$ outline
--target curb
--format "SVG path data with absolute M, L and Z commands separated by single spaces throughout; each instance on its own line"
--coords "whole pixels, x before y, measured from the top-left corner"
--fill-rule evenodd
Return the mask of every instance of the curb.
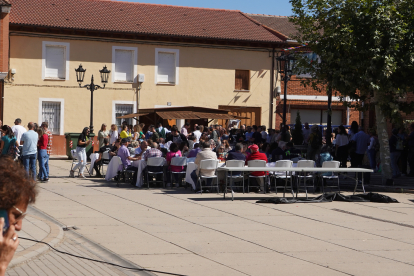
M 16 253 L 13 258 L 8 267 L 9 269 L 28 261 L 50 250 L 50 247 L 44 244 L 38 243 L 25 250 Z M 47 220 L 34 215 L 30 215 L 33 217 L 47 224 L 50 228 L 50 232 L 48 236 L 42 240 L 42 241 L 47 243 L 54 247 L 59 244 L 62 240 L 64 235 L 62 228 L 51 222 Z

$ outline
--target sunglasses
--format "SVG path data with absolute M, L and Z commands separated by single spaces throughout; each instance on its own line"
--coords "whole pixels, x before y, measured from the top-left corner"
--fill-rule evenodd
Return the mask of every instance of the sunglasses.
M 15 217 L 16 221 L 17 222 L 23 220 L 27 214 L 26 212 L 22 212 L 21 210 L 14 206 L 12 207 L 19 212 L 20 212 L 20 215 L 19 215 Z

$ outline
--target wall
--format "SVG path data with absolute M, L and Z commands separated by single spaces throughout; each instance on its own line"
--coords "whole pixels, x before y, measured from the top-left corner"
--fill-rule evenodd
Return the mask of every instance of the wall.
M 105 65 L 112 71 L 112 46 L 138 47 L 138 73 L 145 74 L 145 81 L 142 86 L 140 101 L 140 108 L 150 108 L 156 105 L 165 105 L 169 102 L 176 106 L 200 106 L 212 108 L 216 108 L 220 105 L 226 105 L 260 107 L 262 111 L 262 124 L 268 124 L 268 119 L 271 59 L 268 52 L 220 49 L 214 49 L 195 47 L 162 47 L 158 45 L 91 41 L 85 40 L 64 40 L 36 37 L 11 35 L 10 67 L 16 69 L 13 83 L 5 86 L 5 99 L 4 120 L 6 124 L 11 124 L 17 116 L 22 119 L 24 126 L 29 121 L 38 121 L 39 103 L 39 98 L 64 98 L 64 132 L 80 132 L 84 127 L 89 125 L 90 107 L 90 92 L 84 88 L 79 88 L 76 79 L 75 70 L 81 62 L 83 67 L 87 69 L 85 76 L 85 83 L 89 83 L 92 73 L 95 78 L 95 83 L 100 84 L 99 70 Z M 109 82 L 105 89 L 95 91 L 94 100 L 94 125 L 96 131 L 104 121 L 109 126 L 112 122 L 112 109 L 113 101 L 136 101 L 136 83 L 115 83 Z M 42 80 L 42 41 L 54 41 L 70 43 L 69 80 L 61 81 Z M 168 48 L 179 49 L 179 85 L 155 85 L 155 48 Z M 235 80 L 235 69 L 251 70 L 251 90 L 247 93 L 240 93 L 234 92 Z

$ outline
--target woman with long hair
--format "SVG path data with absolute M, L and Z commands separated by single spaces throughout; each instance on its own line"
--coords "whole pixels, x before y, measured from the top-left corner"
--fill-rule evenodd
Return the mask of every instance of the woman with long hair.
M 128 131 L 128 126 L 129 125 L 125 124 L 122 126 L 122 130 L 120 134 L 120 138 L 122 139 L 126 138 L 130 138 L 132 136 Z
M 74 173 L 78 168 L 80 171 L 79 177 L 81 178 L 85 178 L 84 174 L 83 173 L 86 166 L 87 159 L 86 152 L 86 147 L 93 142 L 89 139 L 90 129 L 87 127 L 85 127 L 80 135 L 79 135 L 76 149 L 76 153 L 78 157 L 78 163 L 70 172 L 70 177 L 75 178 Z
M 109 132 L 110 141 L 109 141 L 112 146 L 119 137 L 118 131 L 116 125 L 117 124 L 112 124 L 111 126 L 111 130 Z
M 48 168 L 48 163 L 49 157 L 47 153 L 48 138 L 47 134 L 43 128 L 38 128 L 38 131 L 37 131 L 39 139 L 38 142 L 38 153 L 39 173 L 39 179 L 42 181 L 49 181 Z
M 232 148 L 229 143 L 228 140 L 224 140 L 222 144 L 224 147 L 224 151 L 228 153 L 228 152 L 232 150 Z
M 340 167 L 342 168 L 346 168 L 347 166 L 348 150 L 348 146 L 349 142 L 348 135 L 346 132 L 345 127 L 341 124 L 338 128 L 338 133 L 335 138 L 336 143 L 335 144 L 335 156 L 336 160 L 340 162 Z
M 13 155 L 10 157 L 14 158 L 15 152 L 15 150 L 19 145 L 15 136 L 11 128 L 7 125 L 3 125 L 1 128 L 1 131 L 3 135 L 0 142 L 0 152 L 2 156 L 5 155 Z M 12 147 L 11 149 L 9 148 Z
M 107 126 L 104 122 L 101 126 L 101 128 L 99 132 L 98 133 L 98 137 L 99 147 L 100 149 L 103 145 L 104 147 L 104 138 L 107 138 L 109 134 L 107 130 Z

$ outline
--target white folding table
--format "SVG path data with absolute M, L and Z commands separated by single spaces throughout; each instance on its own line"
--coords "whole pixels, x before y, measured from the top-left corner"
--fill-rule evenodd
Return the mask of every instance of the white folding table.
M 293 172 L 298 173 L 315 172 L 313 173 L 320 172 L 322 173 L 327 172 L 335 172 L 340 174 L 343 173 L 349 173 L 353 172 L 356 173 L 356 177 L 354 178 L 347 176 L 347 177 L 355 180 L 356 184 L 354 190 L 354 195 L 357 189 L 358 183 L 358 173 L 362 173 L 361 184 L 363 192 L 365 193 L 363 173 L 371 173 L 374 171 L 370 169 L 358 168 L 321 168 L 317 167 L 311 168 L 300 168 L 294 167 L 290 168 L 282 167 L 221 167 L 216 170 L 230 172 L 231 176 L 233 171 L 250 172 L 262 171 L 267 172 Z M 227 191 L 227 176 L 226 178 L 224 194 L 224 199 Z M 232 191 L 232 201 L 234 195 Z M 286 182 L 285 184 L 285 190 L 286 188 Z M 233 188 L 231 184 L 231 189 Z M 266 189 L 264 189 L 265 194 Z

